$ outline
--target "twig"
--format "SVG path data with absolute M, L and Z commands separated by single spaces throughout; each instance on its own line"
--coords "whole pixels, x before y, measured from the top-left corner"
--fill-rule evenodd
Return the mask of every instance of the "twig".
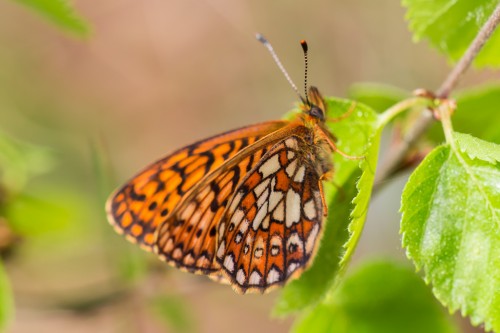
M 465 53 L 453 69 L 446 78 L 437 91 L 436 96 L 439 98 L 447 98 L 458 82 L 463 73 L 468 69 L 480 50 L 491 35 L 500 22 L 500 3 L 495 9 L 492 14 L 471 43 Z M 409 150 L 415 143 L 426 131 L 433 122 L 432 114 L 428 110 L 424 110 L 419 118 L 415 122 L 412 127 L 402 140 L 388 152 L 387 157 L 376 176 L 375 181 L 375 187 L 379 186 L 382 182 L 393 174 L 398 168 L 406 156 Z

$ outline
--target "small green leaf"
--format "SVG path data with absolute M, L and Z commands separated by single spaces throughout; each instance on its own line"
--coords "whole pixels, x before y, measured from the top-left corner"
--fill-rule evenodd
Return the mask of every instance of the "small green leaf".
M 12 0 L 30 8 L 50 21 L 54 24 L 69 32 L 73 33 L 79 36 L 87 36 L 90 30 L 88 23 L 84 19 L 79 16 L 71 5 L 68 0 Z
M 359 161 L 347 159 L 339 154 L 334 154 L 334 172 L 332 181 L 325 183 L 325 195 L 329 213 L 324 225 L 323 236 L 318 251 L 310 268 L 303 273 L 297 280 L 292 281 L 285 286 L 274 310 L 274 315 L 284 315 L 298 311 L 319 301 L 336 282 L 336 278 L 341 268 L 340 262 L 345 251 L 344 246 L 349 237 L 348 229 L 350 212 L 352 208 L 351 202 L 357 193 L 356 182 L 360 175 Z M 376 126 L 377 118 L 373 110 L 357 102 L 356 108 L 351 115 L 337 122 L 327 122 L 328 126 L 338 139 L 337 144 L 340 150 L 352 156 L 363 156 L 365 148 L 369 142 Z M 354 103 L 351 101 L 331 98 L 326 100 L 327 104 L 327 117 L 335 118 L 345 114 Z
M 402 100 L 409 97 L 410 93 L 406 91 L 396 87 L 384 84 L 362 82 L 364 83 L 358 83 L 351 85 L 348 92 L 349 98 L 365 104 L 369 106 L 378 112 L 384 111 L 393 105 Z
M 454 136 L 460 150 L 468 155 L 472 159 L 478 159 L 495 164 L 495 163 L 500 162 L 500 146 L 496 144 L 478 139 L 468 134 L 464 134 L 456 132 L 455 131 Z
M 464 135 L 457 134 L 456 143 L 461 151 L 455 151 L 448 145 L 438 147 L 431 152 L 411 176 L 403 192 L 401 231 L 403 235 L 403 245 L 418 269 L 423 268 L 426 281 L 433 284 L 433 292 L 440 301 L 452 311 L 461 310 L 462 314 L 471 317 L 471 321 L 475 326 L 484 323 L 486 330 L 500 330 L 500 163 L 484 162 L 496 159 L 499 148 Z M 469 145 L 470 141 L 474 141 L 474 146 Z
M 162 296 L 160 297 L 156 297 L 151 300 L 151 306 L 154 313 L 169 327 L 176 332 L 190 332 L 194 330 L 193 321 L 183 299 L 171 296 Z
M 409 21 L 410 30 L 414 33 L 415 40 L 428 39 L 432 45 L 448 56 L 453 61 L 457 61 L 463 54 L 477 34 L 480 29 L 492 13 L 498 2 L 497 0 L 483 0 L 479 1 L 463 0 L 402 0 L 403 6 L 407 7 L 407 12 L 406 17 Z M 475 65 L 480 66 L 500 66 L 500 57 L 498 57 L 500 50 L 500 32 L 496 31 L 487 42 L 474 61 Z
M 457 108 L 452 117 L 454 130 L 473 135 L 479 138 L 500 144 L 500 132 L 497 127 L 500 122 L 500 83 L 493 83 L 458 92 L 452 95 L 457 103 Z M 427 136 L 435 142 L 442 143 L 444 140 L 441 123 L 436 123 L 431 129 Z
M 17 234 L 25 236 L 36 236 L 45 233 L 60 230 L 68 225 L 74 216 L 72 206 L 74 205 L 69 206 L 70 203 L 60 200 L 48 200 L 26 194 L 17 196 L 13 201 L 8 203 L 4 209 L 7 220 L 12 228 Z M 68 206 L 63 205 L 68 203 Z
M 51 170 L 54 164 L 53 157 L 50 150 L 46 148 L 37 146 L 15 139 L 4 133 L 0 132 L 0 183 L 10 192 L 17 192 L 22 190 L 30 178 L 40 174 L 45 173 Z
M 12 294 L 6 273 L 5 272 L 2 265 L 2 263 L 0 260 L 0 332 L 4 332 L 10 320 L 12 319 L 14 310 L 14 303 Z
M 292 331 L 298 333 L 306 332 L 367 333 L 419 333 L 423 332 L 448 333 L 457 332 L 449 317 L 444 310 L 433 297 L 431 292 L 420 278 L 409 268 L 395 263 L 383 261 L 375 261 L 363 265 L 345 279 L 328 300 L 317 306 L 296 322 Z

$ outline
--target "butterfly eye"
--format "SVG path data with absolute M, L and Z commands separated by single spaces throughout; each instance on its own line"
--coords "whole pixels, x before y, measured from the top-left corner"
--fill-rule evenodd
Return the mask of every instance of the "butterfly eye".
M 309 115 L 313 117 L 317 118 L 323 121 L 325 118 L 324 113 L 322 109 L 314 105 L 313 105 L 309 111 Z

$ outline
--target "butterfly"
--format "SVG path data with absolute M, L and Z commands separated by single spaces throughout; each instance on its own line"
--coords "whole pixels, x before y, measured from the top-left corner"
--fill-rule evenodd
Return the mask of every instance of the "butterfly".
M 178 150 L 151 164 L 111 195 L 106 204 L 108 219 L 118 232 L 147 251 L 153 252 L 162 260 L 184 271 L 207 275 L 215 280 L 230 284 L 238 293 L 255 292 L 266 292 L 298 276 L 311 264 L 318 246 L 327 212 L 324 198 L 322 182 L 330 177 L 333 169 L 332 154 L 336 151 L 335 138 L 325 125 L 326 103 L 316 87 L 310 87 L 305 98 L 301 97 L 300 112 L 291 120 L 270 121 L 237 129 L 199 141 Z M 301 41 L 303 48 L 307 66 L 307 44 Z M 266 45 L 272 51 L 270 44 Z

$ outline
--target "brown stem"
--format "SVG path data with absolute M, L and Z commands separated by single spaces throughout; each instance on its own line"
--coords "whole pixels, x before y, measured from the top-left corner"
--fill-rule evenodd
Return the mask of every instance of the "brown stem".
M 500 4 L 499 4 L 469 46 L 465 53 L 453 69 L 446 78 L 437 91 L 436 96 L 439 98 L 447 98 L 458 82 L 463 73 L 469 68 L 472 62 L 500 22 Z M 398 169 L 408 152 L 419 138 L 424 134 L 433 122 L 433 118 L 431 114 L 428 110 L 424 110 L 419 118 L 415 122 L 412 127 L 402 140 L 389 151 L 386 159 L 380 168 L 375 179 L 375 187 L 378 187 Z

